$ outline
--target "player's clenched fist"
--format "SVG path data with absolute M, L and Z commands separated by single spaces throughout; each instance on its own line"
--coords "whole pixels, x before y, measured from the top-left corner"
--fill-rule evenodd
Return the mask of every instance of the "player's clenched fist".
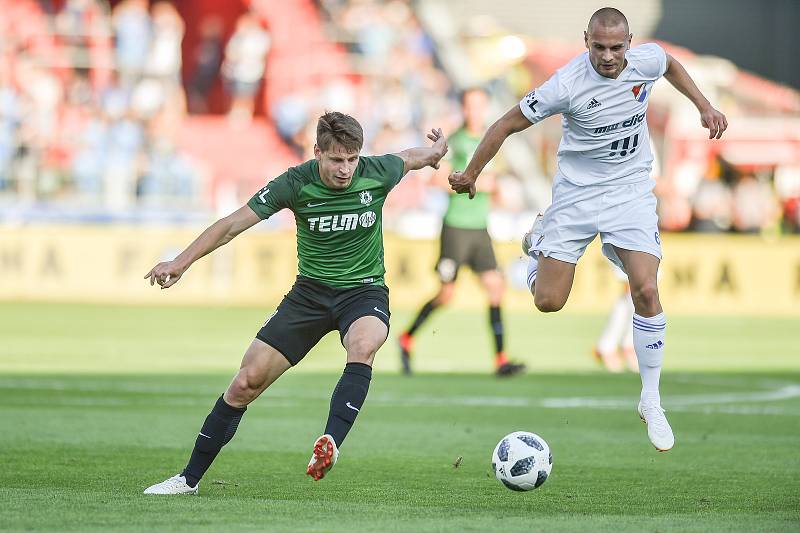
M 476 194 L 476 178 L 471 178 L 459 171 L 451 173 L 448 180 L 452 189 L 457 193 L 468 193 L 471 200 Z

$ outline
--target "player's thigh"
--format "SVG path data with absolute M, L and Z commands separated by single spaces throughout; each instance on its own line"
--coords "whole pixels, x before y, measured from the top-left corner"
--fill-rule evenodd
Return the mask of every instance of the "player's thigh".
M 357 357 L 365 357 L 370 358 L 370 364 L 375 351 L 384 343 L 388 335 L 390 318 L 389 303 L 389 292 L 387 287 L 379 285 L 367 285 L 348 289 L 340 289 L 333 308 L 333 318 L 340 333 L 341 342 L 348 352 L 348 360 L 353 353 Z M 362 320 L 369 317 L 373 320 Z M 358 323 L 356 330 L 352 328 Z M 353 330 L 355 335 L 349 335 Z
M 388 325 L 378 318 L 374 316 L 362 316 L 354 321 L 350 326 L 345 334 L 342 342 L 347 352 L 347 363 L 358 362 L 372 366 L 375 354 L 385 341 L 388 335 L 389 330 Z
M 224 398 L 230 405 L 239 406 L 247 405 L 259 395 L 284 373 L 291 365 L 286 357 L 275 348 L 256 338 L 247 349 L 241 363 L 240 368 L 227 390 Z
M 656 258 L 657 262 L 648 261 L 649 266 L 658 265 L 662 255 L 655 196 L 652 192 L 654 184 L 650 179 L 642 182 L 609 188 L 609 192 L 603 196 L 603 208 L 600 213 L 599 226 L 603 252 L 606 257 L 629 274 L 616 250 L 620 249 L 646 253 Z
M 542 224 L 542 233 L 534 244 L 532 249 L 540 260 L 545 257 L 572 264 L 576 264 L 585 251 L 586 247 L 592 242 L 598 233 L 597 219 L 600 207 L 599 202 L 602 195 L 602 189 L 595 186 L 575 186 L 557 174 L 553 187 L 553 201 L 544 214 Z M 539 281 L 541 274 L 537 274 L 537 291 L 540 286 Z
M 464 230 L 445 225 L 443 225 L 440 238 L 440 250 L 439 257 L 436 264 L 435 269 L 442 283 L 451 283 L 456 281 L 460 267 L 465 261 L 469 252 L 469 243 L 464 234 Z
M 267 320 L 255 337 L 271 346 L 284 355 L 292 366 L 299 363 L 324 335 L 336 328 L 336 324 L 331 318 L 334 289 L 308 279 L 299 278 L 290 291 L 284 298 L 276 310 Z
M 538 270 L 535 285 L 535 292 L 534 296 L 536 307 L 545 312 L 560 310 L 567 302 L 574 280 L 575 264 L 550 257 L 540 256 L 538 262 Z

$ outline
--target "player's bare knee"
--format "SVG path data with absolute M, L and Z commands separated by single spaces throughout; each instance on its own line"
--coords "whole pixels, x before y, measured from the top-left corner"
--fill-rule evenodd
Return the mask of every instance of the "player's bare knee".
M 365 337 L 360 337 L 350 341 L 347 352 L 348 362 L 358 362 L 371 365 L 372 362 L 379 346 L 371 338 Z
M 233 380 L 228 390 L 229 395 L 235 403 L 242 403 L 245 405 L 250 403 L 259 395 L 263 387 L 264 379 L 259 373 L 247 367 L 243 367 L 237 374 Z
M 648 313 L 648 316 L 657 314 L 660 307 L 659 295 L 657 285 L 655 281 L 648 281 L 635 287 L 631 287 L 631 296 L 638 313 Z
M 538 310 L 545 313 L 556 312 L 560 310 L 564 307 L 566 300 L 555 295 L 542 292 L 536 292 L 534 295 L 534 303 Z

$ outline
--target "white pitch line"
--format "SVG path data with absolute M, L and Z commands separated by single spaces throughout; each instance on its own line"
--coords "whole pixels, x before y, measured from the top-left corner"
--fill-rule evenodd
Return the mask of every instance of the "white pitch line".
M 450 396 L 428 395 L 397 396 L 393 394 L 372 394 L 369 405 L 399 407 L 438 407 L 453 406 L 568 409 L 577 408 L 608 409 L 612 410 L 635 409 L 636 397 L 555 397 L 545 398 L 494 396 Z M 800 412 L 775 406 L 731 405 L 773 402 L 800 397 L 800 384 L 785 381 L 779 384 L 773 382 L 771 390 L 695 395 L 671 395 L 663 397 L 663 405 L 671 411 L 741 414 L 768 414 L 800 416 Z M 164 391 L 161 384 L 115 384 L 112 391 L 106 383 L 61 381 L 56 379 L 0 379 L 0 389 L 30 389 L 86 392 L 90 391 L 129 392 L 150 394 Z M 267 392 L 264 399 L 267 404 L 291 405 L 300 401 L 318 400 L 328 396 L 320 393 L 310 394 L 287 390 Z M 136 399 L 63 398 L 51 403 L 65 405 L 136 405 Z M 194 390 L 196 397 L 175 399 L 166 394 L 160 402 L 171 405 L 193 405 L 201 403 L 202 391 Z
M 672 408 L 698 405 L 705 406 L 712 404 L 753 403 L 777 401 L 800 397 L 800 385 L 788 385 L 778 389 L 760 392 L 723 393 L 716 394 L 696 395 L 670 395 L 663 398 L 664 404 Z M 630 407 L 632 400 L 628 398 L 603 398 L 581 397 L 568 397 L 566 398 L 547 398 L 542 401 L 543 407 L 556 408 L 571 408 L 580 407 L 611 408 Z

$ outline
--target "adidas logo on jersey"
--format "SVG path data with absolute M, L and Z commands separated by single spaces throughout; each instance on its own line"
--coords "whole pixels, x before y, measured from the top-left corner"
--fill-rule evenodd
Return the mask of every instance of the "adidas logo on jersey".
M 598 107 L 602 105 L 599 101 L 596 100 L 596 98 L 592 98 L 589 104 L 588 103 L 587 109 L 591 110 L 592 109 Z

